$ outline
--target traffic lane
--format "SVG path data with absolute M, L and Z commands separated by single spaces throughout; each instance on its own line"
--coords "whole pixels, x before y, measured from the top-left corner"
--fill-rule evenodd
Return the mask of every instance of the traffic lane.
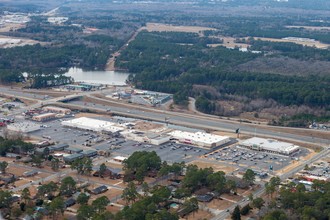
M 111 111 L 115 113 L 124 114 L 140 117 L 148 119 L 149 118 L 154 120 L 163 121 L 165 122 L 166 117 L 170 123 L 179 124 L 185 123 L 183 124 L 187 126 L 208 128 L 218 130 L 223 130 L 235 132 L 235 130 L 239 127 L 241 132 L 244 133 L 255 134 L 273 137 L 276 138 L 282 138 L 300 141 L 312 143 L 317 144 L 329 144 L 330 140 L 292 134 L 291 133 L 275 132 L 265 129 L 259 129 L 254 125 L 241 124 L 219 121 L 213 119 L 201 118 L 195 117 L 197 118 L 188 117 L 181 114 L 177 116 L 165 112 L 161 113 L 157 112 L 147 112 L 136 109 L 131 109 L 123 107 L 90 103 L 79 101 L 69 102 L 75 104 L 82 106 L 91 107 L 105 110 L 111 107 Z
M 27 90 L 20 90 L 22 91 L 10 89 L 2 87 L 0 87 L 0 93 L 7 94 L 13 96 L 17 96 L 29 98 L 37 99 L 41 100 L 46 98 L 45 97 L 48 99 L 53 97 L 46 95 L 48 96 L 37 94 L 29 93 L 29 91 Z

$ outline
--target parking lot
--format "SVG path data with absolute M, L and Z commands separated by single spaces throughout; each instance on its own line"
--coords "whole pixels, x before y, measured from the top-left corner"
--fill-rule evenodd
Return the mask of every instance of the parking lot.
M 92 148 L 98 150 L 107 150 L 111 149 L 113 155 L 118 155 L 127 157 L 136 151 L 155 151 L 160 156 L 162 160 L 165 160 L 171 163 L 184 161 L 189 162 L 196 159 L 198 157 L 210 152 L 210 150 L 203 149 L 173 142 L 166 143 L 162 145 L 158 146 L 147 143 L 141 143 L 130 140 L 126 140 L 122 137 L 116 137 L 114 138 L 105 134 L 98 134 L 94 132 L 65 127 L 60 124 L 62 120 L 58 119 L 56 120 L 48 121 L 40 123 L 43 126 L 41 130 L 30 133 L 30 136 L 38 137 L 60 143 L 67 143 L 71 146 L 83 149 Z M 114 119 L 116 121 L 123 119 Z M 69 119 L 63 119 L 68 121 Z M 106 120 L 103 117 L 102 120 Z
M 202 149 L 172 142 L 166 143 L 162 145 L 158 146 L 145 143 L 140 144 L 140 143 L 132 141 L 127 141 L 124 143 L 122 143 L 120 148 L 113 151 L 121 155 L 127 156 L 131 154 L 135 151 L 154 151 L 160 156 L 162 160 L 168 161 L 169 163 L 185 161 L 186 163 L 196 159 L 198 157 L 205 154 L 206 153 L 210 150 Z
M 236 145 L 231 147 L 225 147 L 215 152 L 205 155 L 205 157 L 211 160 L 216 160 L 220 162 L 226 163 L 237 167 L 243 169 L 249 168 L 262 171 L 269 171 L 271 167 L 275 171 L 282 169 L 290 164 L 296 158 L 307 155 L 309 150 L 302 148 L 293 157 L 276 154 L 273 154 L 268 152 L 256 151 L 248 149 Z
M 221 147 L 216 150 L 211 150 L 203 149 L 173 142 L 169 142 L 158 146 L 147 143 L 141 143 L 134 141 L 126 140 L 122 137 L 112 137 L 111 135 L 94 133 L 95 132 L 76 129 L 65 127 L 61 125 L 61 120 L 68 120 L 71 118 L 66 118 L 64 119 L 58 119 L 39 123 L 42 125 L 42 129 L 28 134 L 32 137 L 38 137 L 56 142 L 57 143 L 68 143 L 70 146 L 86 150 L 91 148 L 105 151 L 111 149 L 112 155 L 118 155 L 127 157 L 136 151 L 155 151 L 162 159 L 171 163 L 184 161 L 188 163 L 201 157 L 210 161 L 234 167 L 244 171 L 248 168 L 264 171 L 269 171 L 271 167 L 275 171 L 280 170 L 292 163 L 292 160 L 298 157 L 307 155 L 309 150 L 302 148 L 293 158 L 286 156 L 264 152 L 255 151 L 240 147 L 234 142 L 229 146 Z M 112 118 L 96 117 L 99 119 L 124 123 L 125 118 Z M 19 120 L 23 121 L 25 119 L 19 119 Z

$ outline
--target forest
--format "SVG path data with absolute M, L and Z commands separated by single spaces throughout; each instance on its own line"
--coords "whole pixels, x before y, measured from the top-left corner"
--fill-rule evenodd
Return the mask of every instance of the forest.
M 230 95 L 236 95 L 253 99 L 273 100 L 281 105 L 290 106 L 294 105 L 298 106 L 305 105 L 314 108 L 328 108 L 330 101 L 330 76 L 319 76 L 315 75 L 299 76 L 280 74 L 259 73 L 244 71 L 234 71 L 235 67 L 239 65 L 263 56 L 263 54 L 243 53 L 237 50 L 232 50 L 222 47 L 211 48 L 207 47 L 205 42 L 195 41 L 195 34 L 177 33 L 141 32 L 117 60 L 116 66 L 135 74 L 135 77 L 131 77 L 131 82 L 139 88 L 171 93 L 175 93 L 174 100 L 177 104 L 186 103 L 188 95 L 197 98 L 196 107 L 203 112 L 217 114 L 217 99 L 226 99 Z M 271 51 L 277 50 L 277 54 L 271 56 L 284 56 L 298 59 L 314 59 L 318 58 L 328 60 L 330 51 L 310 48 L 288 43 L 277 43 L 254 41 L 251 47 L 258 49 L 266 47 Z M 206 90 L 194 90 L 194 85 L 204 85 L 212 88 L 220 95 L 216 96 Z M 194 43 L 186 46 L 186 42 Z

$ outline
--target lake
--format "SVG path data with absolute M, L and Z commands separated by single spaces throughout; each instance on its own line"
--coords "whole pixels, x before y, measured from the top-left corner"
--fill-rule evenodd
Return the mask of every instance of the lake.
M 79 68 L 70 68 L 66 74 L 65 72 L 65 76 L 69 76 L 73 78 L 75 82 L 81 82 L 96 83 L 112 85 L 126 85 L 126 79 L 128 78 L 129 74 L 129 73 L 118 72 L 112 71 L 85 71 Z

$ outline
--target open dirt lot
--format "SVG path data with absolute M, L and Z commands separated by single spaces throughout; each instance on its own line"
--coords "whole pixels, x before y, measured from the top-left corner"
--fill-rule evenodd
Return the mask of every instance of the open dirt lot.
M 105 196 L 109 198 L 110 199 L 114 198 L 118 198 L 119 199 L 121 197 L 122 191 L 118 189 L 113 188 L 109 188 L 109 190 L 104 193 L 102 193 L 98 195 L 92 195 L 92 196 L 90 201 L 92 201 L 100 197 Z
M 18 41 L 14 43 L 9 42 L 7 43 L 1 43 L 0 46 L 2 48 L 9 48 L 17 46 L 32 45 L 39 43 L 41 43 L 41 42 L 29 39 L 21 38 L 10 37 L 2 35 L 0 35 L 0 42 L 9 41 L 13 39 L 17 39 Z M 1 28 L 0 31 L 1 33 Z
M 224 210 L 231 206 L 233 203 L 227 200 L 213 199 L 211 202 L 206 204 L 207 207 L 220 210 Z
M 157 129 L 163 127 L 163 125 L 159 124 L 151 123 L 143 121 L 137 121 L 134 127 L 135 129 L 144 131 L 148 131 L 152 129 Z
M 190 220 L 197 220 L 210 219 L 214 216 L 209 212 L 204 210 L 199 210 L 201 209 L 197 210 L 197 212 L 191 213 L 189 215 L 185 216 L 185 218 L 183 219 Z
M 109 205 L 109 207 L 108 205 L 106 209 L 110 212 L 114 214 L 120 211 L 121 209 L 121 208 L 117 206 L 113 206 Z
M 225 200 L 231 201 L 235 201 L 235 202 L 239 201 L 244 197 L 237 195 L 228 194 L 225 194 L 221 195 L 221 199 L 222 198 Z
M 9 173 L 13 174 L 17 176 L 22 176 L 24 172 L 28 171 L 32 171 L 32 169 L 27 169 L 20 167 L 19 168 L 11 166 L 12 165 L 9 165 L 6 172 Z
M 23 24 L 19 24 L 11 23 L 10 24 L 6 24 L 4 27 L 0 28 L 0 33 L 5 32 L 9 32 L 11 30 L 16 30 L 22 28 L 23 28 L 27 25 Z
M 303 41 L 284 39 L 270 38 L 254 37 L 255 39 L 264 41 L 279 42 L 289 42 L 304 45 L 304 46 L 315 47 L 321 49 L 327 49 L 330 45 L 330 44 L 325 44 L 318 41 L 311 42 L 307 41 Z M 223 44 L 208 44 L 209 47 L 213 47 L 222 46 L 229 48 L 233 48 L 237 47 L 241 48 L 245 48 L 249 47 L 249 44 L 239 43 L 235 43 L 235 38 L 230 37 L 216 36 L 219 38 L 223 39 Z M 245 37 L 246 40 L 248 40 L 248 37 Z
M 304 46 L 315 47 L 321 49 L 326 49 L 330 46 L 329 44 L 325 44 L 318 41 L 313 42 L 301 41 L 292 40 L 284 39 L 268 38 L 264 38 L 256 37 L 255 39 L 259 40 L 259 39 L 263 41 L 280 42 L 289 42 L 304 45 Z
M 193 161 L 189 164 L 194 164 L 198 166 L 200 168 L 206 168 L 211 167 L 213 168 L 215 172 L 220 171 L 222 171 L 226 173 L 230 173 L 234 171 L 235 171 L 236 168 L 229 166 L 222 165 L 218 164 L 210 163 L 202 161 L 196 160 L 197 161 Z
M 202 31 L 211 30 L 215 30 L 217 29 L 207 27 L 193 26 L 177 26 L 159 23 L 147 23 L 145 28 L 144 26 L 142 29 L 143 30 L 151 31 L 166 32 L 186 32 L 197 33 L 201 34 Z

